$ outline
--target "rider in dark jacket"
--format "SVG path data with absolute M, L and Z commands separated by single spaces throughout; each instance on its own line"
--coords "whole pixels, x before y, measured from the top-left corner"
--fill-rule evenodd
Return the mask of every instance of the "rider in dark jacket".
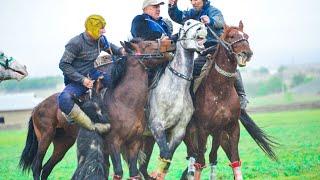
M 165 19 L 160 16 L 160 5 L 162 5 L 165 3 L 161 0 L 144 0 L 142 7 L 143 13 L 143 14 L 135 16 L 132 22 L 131 29 L 131 33 L 134 38 L 141 38 L 145 40 L 154 40 L 163 38 L 172 39 L 171 34 L 172 36 L 172 24 L 169 20 Z M 161 65 L 156 68 L 148 70 L 148 79 L 151 81 L 155 75 L 156 71 L 161 68 L 165 66 L 165 64 Z M 168 56 L 166 58 L 172 59 L 173 58 L 171 53 L 166 55 Z
M 223 16 L 220 10 L 216 8 L 211 5 L 209 0 L 190 0 L 193 7 L 192 9 L 185 11 L 180 11 L 177 5 L 177 0 L 169 0 L 169 5 L 168 12 L 171 19 L 177 23 L 182 24 L 189 19 L 193 19 L 201 21 L 214 31 L 217 36 L 221 36 L 223 32 L 223 27 L 225 23 Z M 241 109 L 245 109 L 247 105 L 248 99 L 247 101 L 246 96 L 239 69 L 237 71 L 237 75 L 235 85 L 236 90 L 239 96 L 240 100 Z M 195 60 L 193 76 L 199 76 L 202 68 L 206 61 L 206 57 L 200 55 L 197 60 Z M 207 42 L 203 45 L 207 48 L 217 45 L 217 40 L 213 34 L 212 34 L 208 28 Z
M 102 35 L 105 31 L 105 21 L 103 17 L 99 15 L 91 15 L 86 20 L 85 25 L 86 31 L 76 36 L 69 41 L 65 47 L 65 50 L 58 67 L 63 71 L 64 81 L 66 86 L 59 96 L 58 99 L 59 109 L 66 115 L 67 119 L 71 119 L 81 126 L 89 130 L 96 130 L 101 133 L 107 133 L 110 129 L 110 124 L 101 124 L 99 123 L 93 124 L 89 117 L 83 112 L 77 104 L 75 104 L 73 98 L 76 98 L 82 95 L 89 89 L 93 87 L 93 82 L 103 75 L 103 85 L 107 87 L 110 81 L 110 77 L 94 68 L 94 63 L 100 52 L 100 50 L 113 51 L 113 54 L 122 54 L 123 48 L 119 48 L 114 45 L 107 42 L 106 38 Z

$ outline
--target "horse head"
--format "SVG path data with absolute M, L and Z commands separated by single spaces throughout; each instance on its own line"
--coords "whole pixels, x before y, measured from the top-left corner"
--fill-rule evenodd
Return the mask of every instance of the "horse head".
M 188 49 L 197 51 L 199 52 L 203 50 L 204 48 L 204 44 L 206 40 L 205 38 L 207 35 L 207 30 L 204 24 L 198 21 L 192 19 L 188 19 L 181 28 L 179 32 L 179 37 L 178 41 L 180 41 L 184 49 Z
M 8 58 L 4 53 L 0 51 L 0 81 L 4 80 L 15 79 L 19 81 L 28 75 L 28 73 L 26 69 L 26 66 L 21 64 L 18 62 L 13 58 L 12 57 Z
M 166 39 L 159 39 L 152 41 L 143 41 L 143 39 L 139 38 L 133 38 L 131 41 L 127 42 L 121 42 L 121 44 L 125 49 L 129 56 L 134 56 L 138 57 L 145 66 L 149 68 L 152 68 L 162 63 L 168 59 L 164 58 L 167 52 L 171 52 L 175 50 L 175 44 L 172 40 Z
M 252 50 L 250 48 L 248 40 L 249 36 L 245 33 L 243 31 L 243 24 L 241 20 L 238 27 L 224 25 L 224 32 L 222 36 L 221 37 L 222 41 L 229 47 L 229 51 L 234 55 L 238 65 L 242 67 L 246 66 L 246 62 L 250 61 L 251 58 L 253 54 Z

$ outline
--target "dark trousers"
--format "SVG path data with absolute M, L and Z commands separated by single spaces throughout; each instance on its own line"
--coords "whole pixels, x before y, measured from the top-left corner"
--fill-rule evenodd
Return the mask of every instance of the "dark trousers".
M 71 111 L 74 105 L 74 98 L 79 98 L 79 97 L 87 92 L 88 88 L 87 88 L 81 84 L 76 82 L 68 81 L 65 80 L 66 84 L 67 83 L 63 91 L 62 91 L 58 97 L 58 105 L 62 112 L 63 112 L 68 115 Z M 111 79 L 110 79 L 109 75 L 105 74 L 104 73 L 97 70 L 94 70 L 89 73 L 89 77 L 93 80 L 97 80 L 100 75 L 104 76 L 104 77 L 102 81 L 104 87 L 109 87 L 111 83 Z

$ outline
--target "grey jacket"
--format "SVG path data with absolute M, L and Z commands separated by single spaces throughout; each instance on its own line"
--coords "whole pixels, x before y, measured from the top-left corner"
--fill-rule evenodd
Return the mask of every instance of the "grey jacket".
M 98 41 L 92 40 L 85 32 L 76 36 L 69 41 L 65 46 L 65 50 L 58 67 L 62 70 L 65 80 L 65 84 L 72 82 L 80 83 L 81 85 L 85 76 L 94 69 L 94 62 L 99 54 Z M 120 54 L 120 48 L 113 44 L 110 44 L 112 50 L 114 54 Z

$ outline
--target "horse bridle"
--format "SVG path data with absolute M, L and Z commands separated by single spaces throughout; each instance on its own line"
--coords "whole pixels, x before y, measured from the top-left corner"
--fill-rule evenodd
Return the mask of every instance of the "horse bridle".
M 224 48 L 225 48 L 228 54 L 228 58 L 231 59 L 232 57 L 232 55 L 236 55 L 236 54 L 233 49 L 233 45 L 240 42 L 244 41 L 248 43 L 249 43 L 247 39 L 243 36 L 239 39 L 229 43 L 224 40 L 222 40 L 207 24 L 207 27 L 210 31 L 212 33 L 222 46 Z M 238 76 L 236 72 L 232 73 L 226 71 L 219 67 L 217 63 L 215 61 L 215 69 L 218 70 L 216 71 L 222 75 L 230 78 Z
M 239 42 L 244 41 L 248 43 L 249 43 L 247 39 L 242 36 L 240 39 L 234 41 L 229 43 L 230 42 L 226 42 L 226 41 L 221 39 L 208 25 L 206 25 L 209 30 L 213 35 L 219 42 L 227 51 L 229 59 L 230 58 L 232 57 L 230 56 L 236 54 L 233 49 L 233 45 Z
M 192 76 L 190 77 L 187 76 L 181 73 L 180 73 L 171 67 L 169 63 L 168 65 L 168 69 L 174 74 L 179 77 L 184 79 L 188 81 L 192 81 L 193 77 Z M 181 28 L 180 27 L 179 33 L 179 37 L 182 30 L 184 31 L 184 35 L 183 37 L 178 39 L 177 41 L 188 40 L 196 40 L 196 38 L 192 37 L 194 38 L 183 38 L 191 28 L 197 25 L 201 24 L 203 23 L 198 22 L 200 23 L 197 23 L 193 25 L 186 30 L 185 30 Z
M 164 53 L 166 52 L 161 52 L 161 39 L 158 39 L 156 40 L 158 43 L 157 53 L 151 54 L 143 54 L 139 53 L 135 54 L 135 56 L 139 56 L 140 57 L 144 60 L 145 59 L 149 59 L 162 58 L 164 57 Z M 165 51 L 168 52 L 170 51 Z

